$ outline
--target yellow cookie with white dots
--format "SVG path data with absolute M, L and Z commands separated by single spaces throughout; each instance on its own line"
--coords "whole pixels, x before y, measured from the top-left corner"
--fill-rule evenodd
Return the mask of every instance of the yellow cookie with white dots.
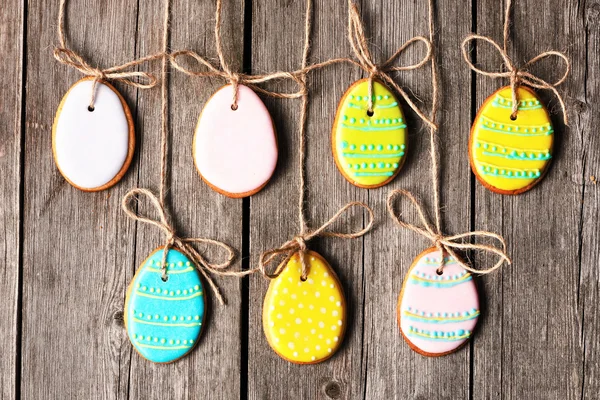
M 268 343 L 279 356 L 291 362 L 299 364 L 312 364 L 321 362 L 332 356 L 341 344 L 346 325 L 346 306 L 343 290 L 335 273 L 325 259 L 315 252 L 308 251 L 305 256 L 309 266 L 307 278 L 304 282 L 301 277 L 302 269 L 299 254 L 295 254 L 278 277 L 272 280 L 264 300 L 263 311 L 263 327 Z

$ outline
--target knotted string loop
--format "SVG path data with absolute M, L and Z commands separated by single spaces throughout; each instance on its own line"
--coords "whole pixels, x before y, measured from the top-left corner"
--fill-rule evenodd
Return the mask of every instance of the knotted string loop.
M 97 82 L 102 81 L 111 80 L 121 82 L 140 89 L 148 89 L 153 87 L 157 84 L 158 80 L 153 74 L 141 71 L 132 71 L 128 69 L 149 61 L 160 59 L 165 57 L 165 53 L 163 52 L 138 59 L 119 65 L 104 69 L 92 66 L 80 55 L 67 47 L 65 36 L 64 22 L 66 6 L 66 0 L 61 0 L 59 7 L 58 32 L 60 47 L 55 48 L 53 52 L 54 58 L 60 63 L 71 67 L 86 75 L 94 78 L 92 88 L 92 92 L 89 107 L 93 110 L 95 102 Z
M 365 35 L 364 28 L 357 6 L 349 0 L 348 36 L 350 44 L 358 61 L 354 63 L 362 68 L 365 72 L 369 74 L 368 101 L 368 109 L 370 116 L 373 111 L 373 83 L 374 79 L 379 78 L 392 87 L 403 97 L 406 102 L 422 120 L 431 127 L 435 127 L 434 122 L 424 114 L 408 95 L 391 77 L 388 73 L 396 71 L 405 71 L 418 69 L 426 64 L 431 60 L 432 54 L 432 47 L 431 43 L 427 38 L 420 36 L 413 37 L 402 45 L 389 59 L 382 64 L 378 65 L 374 62 L 368 46 L 368 42 Z M 402 66 L 392 66 L 396 60 L 406 49 L 419 42 L 424 44 L 426 49 L 426 54 L 421 60 L 413 64 Z
M 431 240 L 432 244 L 443 254 L 449 254 L 465 269 L 473 273 L 482 274 L 489 274 L 502 266 L 505 262 L 510 265 L 511 261 L 506 252 L 506 244 L 502 236 L 491 232 L 483 231 L 475 231 L 454 235 L 444 235 L 429 221 L 425 214 L 423 206 L 409 191 L 399 189 L 393 191 L 388 195 L 387 204 L 388 211 L 396 223 L 402 227 L 410 229 L 419 234 Z M 484 269 L 474 269 L 469 265 L 457 254 L 455 250 L 478 250 L 494 254 L 498 256 L 498 261 L 491 267 Z M 394 201 L 401 196 L 408 198 L 415 208 L 422 225 L 412 224 L 401 219 L 401 213 L 397 214 L 394 208 Z M 470 237 L 475 238 L 491 238 L 496 240 L 501 244 L 501 248 L 490 245 L 464 242 L 462 240 Z M 437 271 L 441 273 L 444 266 L 444 257 L 441 257 L 440 265 Z
M 563 98 L 556 88 L 565 81 L 570 71 L 571 67 L 570 62 L 566 55 L 557 51 L 547 51 L 540 54 L 530 60 L 519 68 L 509 57 L 506 50 L 501 48 L 499 44 L 490 38 L 482 35 L 470 34 L 465 39 L 462 44 L 462 50 L 464 58 L 467 63 L 472 70 L 481 75 L 494 78 L 509 78 L 512 95 L 512 111 L 511 118 L 514 119 L 517 117 L 519 102 L 518 93 L 518 86 L 525 85 L 534 88 L 551 90 L 557 99 L 562 110 L 564 123 L 568 126 L 568 117 L 565 103 Z M 472 61 L 468 49 L 468 44 L 478 40 L 483 41 L 492 45 L 504 61 L 506 71 L 487 71 L 477 67 Z M 554 82 L 549 82 L 535 75 L 528 71 L 531 66 L 542 60 L 551 57 L 557 57 L 563 60 L 566 67 L 562 76 Z
M 190 50 L 182 50 L 171 53 L 170 58 L 172 66 L 179 71 L 191 76 L 200 77 L 216 77 L 221 78 L 229 82 L 233 87 L 232 109 L 237 109 L 238 88 L 240 84 L 250 87 L 254 91 L 276 98 L 280 98 L 293 99 L 300 98 L 306 94 L 306 86 L 299 76 L 291 72 L 281 71 L 263 75 L 250 75 L 239 73 L 234 73 L 227 70 L 219 69 L 211 63 L 205 58 Z M 296 92 L 284 93 L 262 89 L 258 84 L 274 80 L 280 80 L 282 79 L 289 79 L 298 84 L 299 89 Z M 182 65 L 178 60 L 185 57 L 191 58 L 201 65 L 207 68 L 203 71 L 193 70 Z
M 294 254 L 299 253 L 302 269 L 301 279 L 306 280 L 308 273 L 308 265 L 305 259 L 305 254 L 307 250 L 306 242 L 310 241 L 316 237 L 333 237 L 350 239 L 357 238 L 362 236 L 371 230 L 374 222 L 374 215 L 372 210 L 367 204 L 360 202 L 350 202 L 343 207 L 326 222 L 320 227 L 315 230 L 305 232 L 284 243 L 279 247 L 265 251 L 260 255 L 258 268 L 263 275 L 270 279 L 273 279 L 278 277 Z M 368 221 L 365 227 L 360 230 L 347 232 L 326 230 L 335 222 L 348 210 L 355 207 L 359 207 L 368 213 Z M 268 267 L 272 262 L 281 257 L 283 258 L 272 273 L 268 272 Z
M 170 249 L 175 248 L 186 256 L 190 260 L 203 276 L 209 284 L 220 303 L 224 305 L 224 300 L 219 289 L 212 279 L 211 274 L 223 276 L 230 276 L 241 277 L 252 273 L 252 271 L 229 271 L 227 270 L 233 263 L 236 257 L 235 249 L 220 241 L 206 238 L 183 238 L 177 235 L 175 230 L 169 220 L 165 209 L 156 195 L 148 189 L 137 188 L 129 191 L 122 199 L 122 208 L 131 219 L 152 225 L 160 229 L 166 236 L 161 269 L 163 276 L 163 282 L 168 279 L 166 258 Z M 226 259 L 221 262 L 210 262 L 198 251 L 192 245 L 197 243 L 202 243 L 208 245 L 213 245 L 226 251 Z M 144 196 L 147 199 L 158 214 L 158 219 L 154 219 L 133 210 L 133 199 L 139 199 Z
M 191 76 L 200 77 L 219 77 L 226 80 L 232 85 L 233 93 L 231 108 L 237 110 L 238 93 L 240 84 L 246 85 L 255 91 L 276 98 L 280 98 L 293 99 L 302 97 L 307 93 L 305 83 L 301 78 L 294 74 L 289 72 L 276 72 L 271 74 L 257 75 L 250 75 L 233 72 L 230 66 L 226 61 L 221 38 L 222 0 L 217 0 L 215 14 L 215 45 L 220 64 L 220 68 L 216 67 L 206 59 L 191 50 L 184 50 L 173 52 L 170 57 L 171 63 L 174 68 Z M 282 93 L 263 89 L 257 84 L 279 79 L 290 79 L 297 83 L 299 88 L 296 92 L 286 93 Z M 191 57 L 209 70 L 206 71 L 195 71 L 182 66 L 176 59 L 180 57 Z

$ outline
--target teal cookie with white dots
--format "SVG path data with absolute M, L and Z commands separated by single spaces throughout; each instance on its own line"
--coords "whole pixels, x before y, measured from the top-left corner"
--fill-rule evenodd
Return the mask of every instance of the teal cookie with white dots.
M 129 286 L 125 301 L 125 324 L 128 336 L 133 346 L 139 354 L 150 361 L 158 363 L 169 363 L 181 358 L 191 351 L 201 335 L 206 309 L 204 290 L 199 273 L 191 261 L 182 253 L 175 249 L 170 249 L 167 256 L 167 280 L 163 282 L 161 267 L 164 248 L 158 248 L 142 263 Z

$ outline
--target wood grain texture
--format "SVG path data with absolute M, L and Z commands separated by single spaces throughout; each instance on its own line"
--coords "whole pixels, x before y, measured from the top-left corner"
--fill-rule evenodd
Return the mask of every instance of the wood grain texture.
M 600 115 L 597 110 L 597 105 L 600 101 L 600 93 L 591 72 L 599 70 L 600 66 L 600 1 L 588 1 L 581 4 L 570 6 L 565 15 L 568 19 L 568 42 L 573 44 L 570 52 L 575 68 L 570 82 L 565 88 L 569 96 L 570 114 L 572 123 L 570 131 L 566 136 L 572 140 L 574 151 L 571 157 L 579 163 L 579 168 L 573 171 L 573 184 L 579 187 L 578 193 L 581 197 L 577 243 L 578 247 L 577 318 L 580 337 L 576 338 L 583 361 L 579 376 L 581 383 L 581 399 L 594 399 L 600 391 L 600 371 L 598 367 L 600 356 L 600 341 L 597 333 L 600 328 L 600 275 L 598 267 L 600 263 L 599 231 L 600 221 L 600 187 L 597 180 L 600 175 L 600 139 L 594 133 L 600 122 Z M 569 228 L 572 233 L 575 228 Z
M 584 160 L 580 145 L 583 138 L 577 124 L 566 130 L 556 102 L 547 92 L 539 92 L 543 101 L 555 112 L 552 117 L 556 132 L 556 153 L 550 171 L 539 186 L 519 196 L 502 196 L 491 193 L 477 183 L 475 194 L 475 228 L 501 232 L 507 239 L 513 266 L 505 267 L 500 273 L 481 279 L 486 302 L 485 319 L 474 343 L 473 392 L 475 398 L 524 398 L 569 399 L 581 398 L 583 357 L 578 296 L 580 273 L 579 235 L 582 207 L 582 169 Z M 569 88 L 581 82 L 581 69 L 586 62 L 577 55 L 582 52 L 568 46 L 581 32 L 569 15 L 574 11 L 564 3 L 551 4 L 526 0 L 515 3 L 509 53 L 519 64 L 548 49 L 565 50 L 572 58 L 573 72 L 567 84 L 559 89 L 569 98 L 581 95 Z M 502 40 L 502 10 L 500 2 L 483 0 L 478 2 L 477 32 Z M 503 83 L 479 76 L 476 81 L 477 105 Z M 477 47 L 477 59 L 488 67 L 498 68 L 498 58 L 487 45 Z M 532 70 L 548 79 L 557 78 L 560 64 L 552 61 Z
M 393 222 L 386 210 L 386 199 L 389 192 L 398 188 L 410 190 L 424 202 L 433 219 L 433 191 L 431 182 L 429 130 L 405 104 L 409 120 L 409 157 L 403 170 L 396 180 L 381 190 L 369 190 L 369 204 L 377 209 L 378 228 L 365 239 L 365 274 L 370 278 L 366 287 L 365 326 L 365 353 L 364 362 L 367 366 L 365 398 L 394 398 L 441 399 L 464 398 L 469 397 L 470 349 L 468 345 L 451 355 L 439 358 L 428 358 L 414 352 L 402 338 L 396 318 L 397 302 L 405 277 L 414 259 L 433 243 L 413 232 L 402 228 Z M 458 47 L 462 39 L 470 30 L 469 8 L 454 8 L 451 1 L 436 1 L 437 52 L 442 90 L 441 103 L 439 139 L 441 178 L 441 197 L 444 231 L 450 234 L 468 231 L 470 220 L 468 146 L 470 92 L 466 89 L 470 84 L 470 74 L 463 66 Z M 371 6 L 363 1 L 363 14 L 369 23 L 369 31 L 373 42 L 380 47 L 379 60 L 385 59 L 407 40 L 416 35 L 429 36 L 427 2 L 421 2 L 413 7 L 407 7 L 399 3 Z M 432 94 L 430 65 L 422 69 L 399 74 L 396 80 L 424 102 L 420 103 L 429 113 Z M 405 219 L 421 225 L 416 212 L 409 202 L 398 200 L 397 207 Z M 400 62 L 415 62 L 424 50 L 418 47 L 407 52 Z
M 51 148 L 51 127 L 56 109 L 62 96 L 81 74 L 54 61 L 52 51 L 57 42 L 55 29 L 58 2 L 29 1 L 28 8 L 25 153 L 27 154 L 24 173 L 23 310 L 21 394 L 26 399 L 52 398 L 105 398 L 126 397 L 119 379 L 120 363 L 123 351 L 128 352 L 123 324 L 123 304 L 128 266 L 133 262 L 133 224 L 120 216 L 120 200 L 126 189 L 135 182 L 136 168 L 131 168 L 122 181 L 108 192 L 83 193 L 70 186 L 62 177 L 54 164 Z M 99 2 L 74 0 L 68 4 L 66 32 L 70 45 L 93 64 L 108 67 L 131 60 L 135 55 L 135 38 L 137 11 L 137 1 L 113 1 Z M 135 91 L 117 84 L 130 106 L 134 105 Z
M 308 398 L 360 398 L 363 394 L 361 355 L 362 350 L 363 268 L 362 240 L 325 239 L 311 242 L 310 247 L 322 255 L 337 273 L 344 288 L 348 309 L 348 327 L 343 344 L 335 355 L 327 362 L 315 365 L 294 365 L 278 357 L 270 348 L 264 338 L 261 315 L 263 300 L 269 283 L 257 275 L 251 279 L 250 291 L 248 399 Z M 366 200 L 366 193 L 347 182 L 336 168 L 331 152 L 330 141 L 331 129 L 338 101 L 346 89 L 361 76 L 358 70 L 342 66 L 337 66 L 310 76 L 311 98 L 307 131 L 307 197 L 306 210 L 310 226 L 315 228 L 327 220 L 341 207 L 351 200 Z M 252 261 L 256 262 L 259 252 L 281 244 L 299 233 L 297 207 L 299 177 L 298 172 L 298 121 L 300 101 L 275 101 L 267 99 L 267 104 L 276 122 L 279 136 L 280 158 L 275 176 L 265 189 L 251 199 L 250 233 Z M 252 24 L 252 69 L 257 73 L 281 69 L 292 69 L 300 67 L 304 32 L 304 2 L 261 1 L 253 3 Z M 350 49 L 346 39 L 346 2 L 315 1 L 312 60 L 317 61 L 350 55 Z M 361 227 L 362 218 L 361 214 L 343 222 L 355 227 Z M 281 34 L 273 34 L 273 29 L 281 29 Z M 273 204 L 286 204 L 282 207 L 273 207 Z
M 204 285 L 208 296 L 208 313 L 199 343 L 189 355 L 175 363 L 167 365 L 151 364 L 132 351 L 130 370 L 123 372 L 129 375 L 129 398 L 183 399 L 190 398 L 230 399 L 239 397 L 241 347 L 240 342 L 240 324 L 241 290 L 240 281 L 230 277 L 215 277 L 216 281 L 227 301 L 226 307 L 220 305 L 205 281 Z M 169 166 L 168 204 L 178 233 L 185 237 L 206 237 L 221 240 L 240 250 L 242 240 L 242 200 L 228 198 L 211 190 L 201 179 L 193 163 L 192 154 L 192 138 L 198 117 L 206 101 L 224 82 L 216 80 L 192 78 L 172 69 L 169 73 L 170 134 L 168 162 Z M 177 0 L 172 2 L 170 49 L 191 49 L 210 58 L 216 57 L 214 42 L 214 2 L 192 2 Z M 160 171 L 160 89 L 141 93 L 139 101 L 141 135 L 139 185 L 158 190 Z M 222 37 L 226 56 L 235 71 L 241 68 L 243 50 L 244 2 L 224 2 Z M 164 1 L 155 0 L 141 3 L 138 33 L 140 54 L 153 53 L 161 49 Z M 138 224 L 135 243 L 129 243 L 136 248 L 135 269 L 153 249 L 164 244 L 164 235 L 152 226 Z M 200 245 L 200 250 L 212 260 L 225 255 Z M 240 269 L 239 258 L 234 268 Z M 147 204 L 142 204 L 143 210 L 148 210 Z
M 123 324 L 125 290 L 140 262 L 165 239 L 156 228 L 130 221 L 119 207 L 123 195 L 134 186 L 158 190 L 160 162 L 160 89 L 140 90 L 117 84 L 132 111 L 136 125 L 137 148 L 131 168 L 122 181 L 108 191 L 84 194 L 66 183 L 54 165 L 51 147 L 51 125 L 61 97 L 82 75 L 53 60 L 58 1 L 8 0 L 0 12 L 0 47 L 5 59 L 0 65 L 0 226 L 0 252 L 4 257 L 4 273 L 0 286 L 6 301 L 0 313 L 0 399 L 135 399 L 139 398 L 282 399 L 596 399 L 600 390 L 600 295 L 599 194 L 600 168 L 598 71 L 600 67 L 600 1 L 592 0 L 572 2 L 515 0 L 510 54 L 519 64 L 550 48 L 568 52 L 574 70 L 560 90 L 567 100 L 571 125 L 565 129 L 557 102 L 548 92 L 538 91 L 551 112 L 556 129 L 556 153 L 548 174 L 532 191 L 513 197 L 492 194 L 475 181 L 467 162 L 470 121 L 485 98 L 505 82 L 471 74 L 460 53 L 460 43 L 470 30 L 502 40 L 503 0 L 437 1 L 438 53 L 443 89 L 440 138 L 445 233 L 484 229 L 504 234 L 514 265 L 478 280 L 483 312 L 471 343 L 455 354 L 435 359 L 418 356 L 402 339 L 395 318 L 397 298 L 407 270 L 416 255 L 431 243 L 393 224 L 384 207 L 387 194 L 394 188 L 410 189 L 430 206 L 428 131 L 404 103 L 409 129 L 409 156 L 399 175 L 382 189 L 366 190 L 351 186 L 337 170 L 330 150 L 331 127 L 339 100 L 348 86 L 366 75 L 355 67 L 340 64 L 311 74 L 307 151 L 307 214 L 312 228 L 320 225 L 351 199 L 368 202 L 376 211 L 376 228 L 361 240 L 317 239 L 308 245 L 327 259 L 341 279 L 348 304 L 348 329 L 340 350 L 327 362 L 310 366 L 293 365 L 279 358 L 269 347 L 262 331 L 262 304 L 269 282 L 257 274 L 247 279 L 249 299 L 243 297 L 245 282 L 230 278 L 216 278 L 229 304 L 221 307 L 209 291 L 209 313 L 201 340 L 191 354 L 174 364 L 158 366 L 143 360 L 130 346 Z M 277 126 L 280 154 L 276 173 L 265 189 L 250 198 L 249 237 L 243 230 L 243 201 L 218 195 L 200 180 L 192 161 L 192 133 L 204 103 L 225 81 L 193 78 L 170 71 L 169 205 L 179 234 L 220 239 L 239 249 L 250 241 L 249 267 L 255 267 L 260 253 L 297 235 L 299 100 L 264 99 Z M 67 28 L 68 43 L 94 65 L 108 67 L 161 50 L 163 0 L 68 0 Z M 304 28 L 304 2 L 282 0 L 224 1 L 223 35 L 226 57 L 237 72 L 245 65 L 255 74 L 300 67 Z M 427 2 L 363 1 L 359 3 L 375 60 L 382 61 L 412 35 L 427 35 Z M 190 48 L 214 60 L 214 1 L 173 0 L 170 50 Z M 352 55 L 347 39 L 347 1 L 315 0 L 311 62 Z M 428 106 L 431 96 L 429 68 L 398 74 L 395 79 Z M 501 62 L 489 46 L 478 45 L 475 54 L 483 66 L 496 70 Z M 560 65 L 552 61 L 537 65 L 532 71 L 547 79 L 557 78 Z M 402 57 L 403 63 L 416 60 L 421 51 L 416 47 Z M 490 265 L 492 259 L 480 254 L 472 255 L 477 266 Z M 401 202 L 405 218 L 416 222 L 416 212 Z M 360 227 L 365 215 L 349 217 L 349 226 Z M 268 87 L 291 91 L 295 86 L 281 81 Z M 160 73 L 160 61 L 140 68 Z M 203 249 L 211 259 L 220 255 L 210 249 Z
M 24 19 L 21 1 L 10 0 L 3 6 L 14 11 L 8 13 L 0 12 L 0 51 L 5 59 L 0 65 L 0 139 L 0 168 L 2 175 L 0 182 L 0 250 L 3 261 L 3 275 L 0 281 L 0 291 L 5 294 L 4 305 L 0 310 L 0 320 L 3 324 L 0 328 L 0 345 L 2 349 L 0 357 L 0 399 L 12 399 L 18 396 L 17 378 L 20 364 L 19 319 L 20 309 L 20 262 L 21 248 L 20 237 L 21 223 L 20 219 L 21 205 L 22 125 L 21 117 L 22 89 L 23 37 Z

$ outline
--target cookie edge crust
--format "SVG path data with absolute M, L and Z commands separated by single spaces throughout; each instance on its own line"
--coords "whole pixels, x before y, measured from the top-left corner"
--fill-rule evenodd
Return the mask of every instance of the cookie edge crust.
M 473 173 L 479 182 L 487 189 L 494 193 L 505 195 L 517 195 L 528 191 L 538 184 L 546 175 L 551 167 L 552 159 L 549 159 L 541 175 L 528 185 L 522 188 L 513 190 L 504 190 L 493 186 L 484 180 L 477 170 L 474 159 L 472 147 L 474 138 L 476 124 L 481 116 L 482 111 L 493 99 L 496 94 L 506 89 L 510 89 L 510 86 L 504 86 L 489 95 L 479 109 L 471 126 L 468 145 L 469 159 L 470 166 Z M 552 123 L 550 116 L 546 107 L 541 101 L 540 103 L 549 121 Z M 519 86 L 523 89 L 538 98 L 537 94 L 531 89 L 525 86 Z M 550 155 L 554 153 L 554 144 L 555 140 L 553 135 L 550 151 Z
M 100 186 L 92 188 L 84 188 L 73 183 L 64 173 L 61 169 L 57 160 L 55 139 L 58 120 L 59 115 L 62 111 L 66 99 L 73 88 L 78 84 L 84 81 L 95 80 L 95 77 L 88 76 L 76 81 L 65 94 L 61 100 L 57 109 L 53 123 L 52 132 L 52 148 L 54 161 L 57 168 L 65 180 L 72 186 L 79 190 L 86 192 L 96 192 L 108 189 L 117 184 L 124 176 L 128 170 L 133 159 L 136 141 L 135 134 L 135 128 L 132 115 L 130 109 L 121 93 L 113 86 L 105 80 L 98 80 L 98 82 L 106 86 L 114 92 L 118 96 L 124 111 L 128 125 L 128 152 L 125 160 L 119 172 L 108 182 Z
M 454 353 L 460 350 L 469 343 L 470 337 L 454 349 L 443 353 L 431 353 L 423 351 L 410 341 L 410 340 L 404 333 L 401 326 L 401 304 L 408 279 L 412 270 L 416 267 L 418 260 L 430 253 L 438 251 L 437 247 L 431 247 L 421 252 L 418 256 L 417 255 L 414 259 L 404 278 L 403 284 L 398 298 L 397 307 L 397 319 L 398 327 L 402 337 L 412 350 L 421 355 L 428 357 L 440 357 Z M 477 292 L 477 287 L 475 284 L 475 289 Z M 476 329 L 477 323 L 474 329 Z
M 380 184 L 372 185 L 363 185 L 358 183 L 345 173 L 341 165 L 336 152 L 336 146 L 337 128 L 339 120 L 339 116 L 341 115 L 341 102 L 357 86 L 369 80 L 369 78 L 364 78 L 354 82 L 344 93 L 340 99 L 336 112 L 331 131 L 331 148 L 333 157 L 337 168 L 342 175 L 348 182 L 357 187 L 365 189 L 375 189 L 386 185 L 393 181 L 403 168 L 408 154 L 409 148 L 408 134 L 405 135 L 405 156 L 402 157 L 394 174 Z M 394 97 L 402 114 L 405 119 L 405 115 L 400 103 L 393 92 L 386 84 L 377 79 L 372 80 L 388 88 Z
M 159 362 L 150 360 L 142 355 L 134 344 L 132 339 L 129 334 L 128 325 L 128 317 L 127 319 L 128 311 L 129 299 L 136 279 L 146 263 L 156 253 L 161 250 L 164 250 L 164 246 L 160 246 L 151 252 L 144 260 L 132 278 L 126 292 L 124 307 L 124 323 L 127 336 L 131 345 L 138 355 L 148 361 L 157 364 L 171 364 L 183 358 L 193 351 L 200 341 L 203 335 L 206 318 L 208 311 L 208 299 L 206 295 L 205 286 L 201 274 L 198 274 L 201 283 L 204 296 L 204 310 L 201 327 L 198 337 L 193 346 L 185 353 L 179 357 L 171 361 L 165 362 Z M 185 256 L 185 254 L 178 248 L 174 247 L 170 249 L 178 251 Z M 193 268 L 196 268 L 195 264 Z
M 269 346 L 280 358 L 291 363 L 299 365 L 312 365 L 321 363 L 330 359 L 339 351 L 343 344 L 347 327 L 347 318 L 346 297 L 342 286 L 338 276 L 329 263 L 319 253 L 308 250 L 306 252 L 306 256 L 318 258 L 327 266 L 332 274 L 331 277 L 337 282 L 342 294 L 342 305 L 344 320 L 337 347 L 328 355 L 324 358 L 318 360 L 307 362 L 296 361 L 289 359 L 281 354 L 273 347 L 270 336 L 269 336 L 267 327 L 265 326 L 267 313 L 265 304 L 271 293 L 271 282 L 269 283 L 269 287 L 263 301 L 262 322 L 263 332 Z M 299 253 L 297 251 L 294 256 Z
M 200 121 L 204 113 L 205 107 L 203 107 L 196 124 L 192 141 L 192 158 L 196 169 L 202 181 L 210 187 L 214 191 L 230 198 L 237 199 L 251 196 L 259 192 L 266 187 L 273 177 L 277 169 L 279 161 L 279 150 L 278 133 L 273 119 L 267 108 L 267 110 L 272 126 L 275 139 L 276 153 L 277 151 L 276 158 L 277 157 L 274 169 L 268 179 L 259 187 L 249 191 L 237 193 L 228 192 L 219 188 L 216 186 L 203 176 L 197 163 L 195 155 L 196 142 L 196 138 Z M 226 87 L 233 86 L 230 84 L 222 86 L 214 92 L 204 104 L 205 105 L 212 100 L 213 97 L 220 91 Z M 254 92 L 257 96 L 256 92 Z

